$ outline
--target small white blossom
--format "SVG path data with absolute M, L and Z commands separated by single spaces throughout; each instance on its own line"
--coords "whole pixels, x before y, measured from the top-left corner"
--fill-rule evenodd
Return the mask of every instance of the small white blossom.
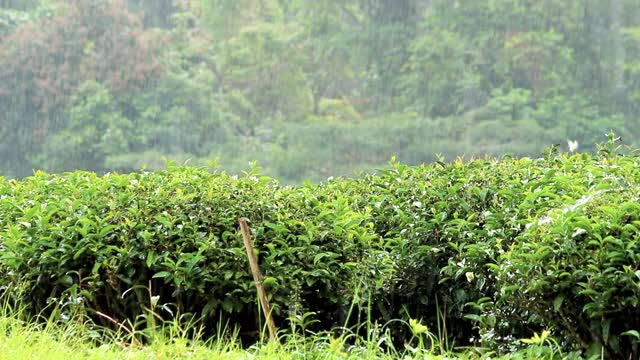
M 465 275 L 467 279 L 468 282 L 472 282 L 474 280 L 475 276 L 473 272 L 466 272 Z

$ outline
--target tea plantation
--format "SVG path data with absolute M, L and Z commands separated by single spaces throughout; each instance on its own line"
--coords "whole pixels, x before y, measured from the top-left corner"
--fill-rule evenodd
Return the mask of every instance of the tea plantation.
M 168 319 L 189 314 L 213 335 L 219 324 L 240 327 L 241 335 L 250 341 L 263 325 L 237 219 L 248 216 L 277 325 L 286 330 L 289 319 L 312 311 L 317 322 L 309 326 L 312 331 L 354 325 L 365 320 L 383 324 L 394 319 L 419 319 L 455 345 L 481 345 L 504 353 L 523 344 L 519 340 L 548 329 L 563 349 L 615 358 L 637 358 L 640 316 L 637 310 L 640 297 L 640 155 L 619 155 L 611 146 L 594 155 L 548 152 L 542 159 L 489 158 L 412 167 L 395 163 L 377 174 L 294 187 L 279 186 L 277 181 L 252 172 L 238 178 L 206 168 L 175 166 L 156 172 L 99 175 L 80 171 L 58 175 L 39 173 L 25 179 L 0 181 L 0 282 L 4 301 L 25 306 L 31 314 L 84 311 L 98 324 L 113 326 L 98 311 L 120 321 L 134 321 L 151 309 Z M 410 335 L 403 328 L 390 326 L 399 344 Z

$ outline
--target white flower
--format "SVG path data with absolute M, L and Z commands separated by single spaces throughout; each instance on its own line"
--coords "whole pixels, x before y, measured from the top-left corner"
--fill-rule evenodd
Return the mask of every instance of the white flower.
M 473 272 L 466 272 L 465 275 L 467 279 L 468 282 L 472 282 L 474 280 L 475 276 Z
M 573 152 L 577 150 L 578 148 L 578 143 L 576 139 L 576 141 L 568 140 L 567 141 L 570 153 L 571 152 Z
M 582 234 L 587 233 L 587 230 L 586 230 L 582 228 L 579 228 L 573 233 L 572 238 L 574 238 Z

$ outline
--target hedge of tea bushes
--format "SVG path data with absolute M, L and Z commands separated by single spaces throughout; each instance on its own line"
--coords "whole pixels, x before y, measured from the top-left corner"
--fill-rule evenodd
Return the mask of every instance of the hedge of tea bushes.
M 497 282 L 493 285 L 499 290 L 494 304 L 485 310 L 484 321 L 491 316 L 497 316 L 506 324 L 519 322 L 555 330 L 564 345 L 574 345 L 587 350 L 590 355 L 604 354 L 608 358 L 638 358 L 638 333 L 640 318 L 637 308 L 640 297 L 640 204 L 640 162 L 638 157 L 617 157 L 613 158 L 598 158 L 580 165 L 566 159 L 560 165 L 568 171 L 555 175 L 556 182 L 547 186 L 557 192 L 558 187 L 573 189 L 572 200 L 533 219 L 527 224 L 527 228 L 491 268 Z
M 272 179 L 251 174 L 238 178 L 204 168 L 176 167 L 149 173 L 98 176 L 83 171 L 54 176 L 40 173 L 20 181 L 4 181 L 0 186 L 0 215 L 1 229 L 0 286 L 8 287 L 10 296 L 38 313 L 54 300 L 64 305 L 81 298 L 85 309 L 101 311 L 119 319 L 134 318 L 150 306 L 149 291 L 172 309 L 201 316 L 210 329 L 221 319 L 246 329 L 257 328 L 256 295 L 236 220 L 241 216 L 249 217 L 268 293 L 280 324 L 285 324 L 288 316 L 313 311 L 320 322 L 315 328 L 327 329 L 367 318 L 381 323 L 400 318 L 419 318 L 433 330 L 446 327 L 449 343 L 482 345 L 505 352 L 521 344 L 518 340 L 548 329 L 564 348 L 594 353 L 604 351 L 607 357 L 637 355 L 637 336 L 640 329 L 640 315 L 637 310 L 640 287 L 640 271 L 638 183 L 640 176 L 640 157 L 603 151 L 599 155 L 550 153 L 541 159 L 479 159 L 412 167 L 396 163 L 376 174 L 283 188 Z M 400 327 L 392 328 L 399 341 L 411 335 Z
M 80 298 L 88 309 L 97 310 L 117 319 L 133 319 L 150 307 L 149 282 L 157 304 L 171 304 L 173 313 L 192 313 L 217 322 L 221 313 L 227 315 L 231 327 L 238 324 L 252 329 L 258 317 L 255 290 L 237 220 L 241 215 L 251 219 L 255 246 L 259 249 L 265 286 L 270 294 L 276 316 L 287 317 L 290 311 L 314 309 L 329 323 L 337 322 L 342 310 L 340 305 L 349 303 L 354 292 L 355 276 L 362 265 L 366 265 L 379 283 L 394 269 L 386 250 L 374 247 L 377 236 L 370 227 L 362 226 L 366 218 L 350 209 L 347 201 L 317 202 L 309 189 L 279 188 L 271 179 L 252 176 L 237 178 L 223 174 L 214 174 L 203 168 L 175 167 L 151 173 L 97 176 L 91 173 L 77 172 L 60 175 L 37 174 L 22 181 L 4 181 L 0 189 L 0 215 L 2 230 L 1 285 L 10 287 L 9 295 L 35 313 L 43 311 L 53 299 L 64 306 Z

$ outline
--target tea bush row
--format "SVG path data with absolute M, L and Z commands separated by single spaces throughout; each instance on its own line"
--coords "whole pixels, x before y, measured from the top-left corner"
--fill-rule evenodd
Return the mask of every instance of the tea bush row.
M 220 320 L 250 331 L 259 327 L 255 293 L 236 219 L 249 217 L 268 292 L 280 325 L 287 317 L 315 311 L 321 329 L 340 325 L 361 315 L 382 323 L 399 318 L 419 318 L 454 344 L 475 343 L 506 351 L 537 331 L 550 330 L 565 348 L 616 356 L 636 355 L 640 315 L 636 312 L 640 287 L 640 271 L 638 183 L 640 176 L 640 158 L 635 155 L 618 155 L 604 148 L 598 155 L 550 153 L 539 159 L 480 159 L 413 167 L 397 164 L 376 174 L 295 187 L 281 187 L 272 179 L 253 173 L 237 178 L 205 168 L 173 167 L 158 172 L 98 175 L 82 172 L 54 175 L 38 173 L 21 181 L 3 181 L 0 186 L 0 282 L 9 297 L 40 311 L 53 301 L 64 306 L 80 301 L 89 312 L 97 310 L 119 319 L 132 319 L 147 311 L 152 293 L 165 316 L 189 313 L 201 316 L 210 329 Z M 402 342 L 403 328 L 392 329 Z
M 330 320 L 338 313 L 339 304 L 348 304 L 354 289 L 354 274 L 366 263 L 379 278 L 392 270 L 392 263 L 369 244 L 377 236 L 370 227 L 361 225 L 366 219 L 350 209 L 346 200 L 319 203 L 308 189 L 279 188 L 270 179 L 251 175 L 237 179 L 224 174 L 214 174 L 203 168 L 173 167 L 165 171 L 125 175 L 111 174 L 101 177 L 91 173 L 77 172 L 60 175 L 37 174 L 22 181 L 5 181 L 0 189 L 0 218 L 2 222 L 2 284 L 11 290 L 22 304 L 28 304 L 34 312 L 39 312 L 54 300 L 64 305 L 81 299 L 86 307 L 100 311 L 118 319 L 133 319 L 150 306 L 149 292 L 158 297 L 157 304 L 175 304 L 174 312 L 196 314 L 212 320 L 221 313 L 233 315 L 233 324 L 253 324 L 256 317 L 255 292 L 237 222 L 238 217 L 245 216 L 252 220 L 256 247 L 261 250 L 262 271 L 277 314 L 285 316 L 305 299 L 310 302 L 306 305 Z

